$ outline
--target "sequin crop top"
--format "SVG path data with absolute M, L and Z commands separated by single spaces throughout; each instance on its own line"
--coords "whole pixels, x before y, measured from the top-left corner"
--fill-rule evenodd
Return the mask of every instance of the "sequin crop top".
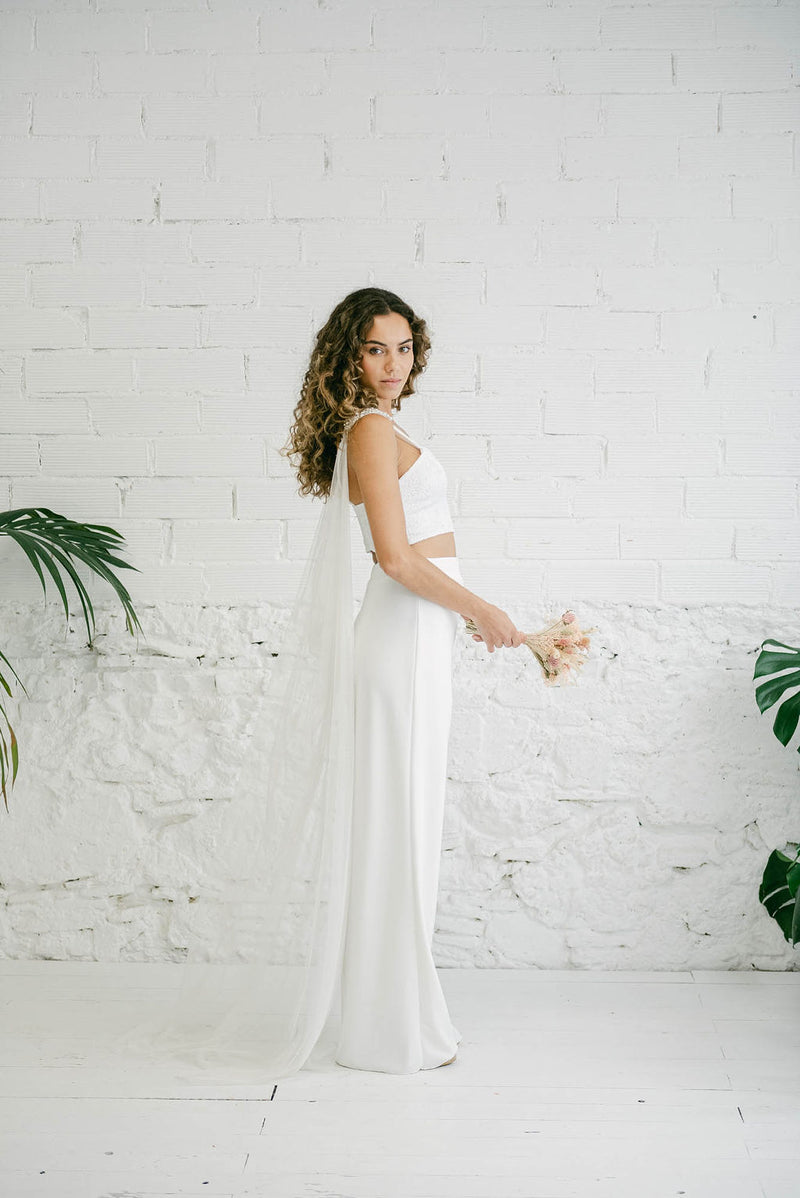
M 455 531 L 447 498 L 447 479 L 445 471 L 437 459 L 427 447 L 417 445 L 392 417 L 376 408 L 367 408 L 358 413 L 347 426 L 348 433 L 358 419 L 370 412 L 375 412 L 391 421 L 399 434 L 420 450 L 420 455 L 398 480 L 405 518 L 407 541 L 411 544 L 440 533 Z M 374 545 L 364 502 L 352 505 L 359 520 L 365 547 L 368 552 L 374 552 Z

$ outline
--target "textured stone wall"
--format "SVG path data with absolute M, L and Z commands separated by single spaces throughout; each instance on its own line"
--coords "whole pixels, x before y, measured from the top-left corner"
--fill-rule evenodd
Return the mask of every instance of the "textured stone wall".
M 753 698 L 752 666 L 766 626 L 757 608 L 640 606 L 592 602 L 587 596 L 579 608 L 598 628 L 593 654 L 577 687 L 545 688 L 528 649 L 496 651 L 491 657 L 465 635 L 457 641 L 447 806 L 435 948 L 439 964 L 643 969 L 794 967 L 795 957 L 756 899 L 761 872 L 771 849 L 798 837 L 797 757 L 779 744 Z M 23 760 L 0 847 L 3 946 L 6 956 L 96 959 L 181 959 L 188 900 L 198 889 L 191 862 L 214 841 L 218 806 L 237 801 L 231 779 L 248 747 L 247 718 L 261 687 L 280 614 L 263 608 L 171 605 L 141 611 L 147 635 L 137 650 L 117 613 L 100 613 L 100 636 L 89 651 L 81 621 L 73 616 L 65 639 L 62 614 L 52 602 L 46 611 L 4 606 L 7 650 L 31 694 L 13 705 Z M 514 609 L 523 628 L 538 627 L 541 611 L 523 600 Z M 796 612 L 783 611 L 785 634 L 800 642 Z
M 89 650 L 75 592 L 68 629 L 50 582 L 48 604 L 23 552 L 0 537 L 0 645 L 28 687 L 8 704 L 20 742 L 21 771 L 0 836 L 0 952 L 11 957 L 179 959 L 193 890 L 192 846 L 209 846 L 217 805 L 233 803 L 246 719 L 301 572 L 320 506 L 300 496 L 282 447 L 315 330 L 347 291 L 371 283 L 398 291 L 429 321 L 435 352 L 401 419 L 445 464 L 464 582 L 531 631 L 570 606 L 598 632 L 579 687 L 546 690 L 527 650 L 487 652 L 460 637 L 435 954 L 440 964 L 650 969 L 796 967 L 797 957 L 756 899 L 768 853 L 800 835 L 796 742 L 783 749 L 753 701 L 753 662 L 766 636 L 800 644 L 798 450 L 796 70 L 800 17 L 795 3 L 406 3 L 385 0 L 276 3 L 39 0 L 0 12 L 4 98 L 0 145 L 0 510 L 39 506 L 122 531 L 135 572 L 122 571 L 147 635 L 132 640 L 106 585 L 80 569 L 98 610 L 98 639 Z M 357 596 L 369 568 L 352 521 Z

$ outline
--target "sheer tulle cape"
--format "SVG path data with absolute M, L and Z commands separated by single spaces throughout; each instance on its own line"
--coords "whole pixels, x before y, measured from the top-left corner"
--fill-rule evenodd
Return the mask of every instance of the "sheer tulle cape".
M 233 795 L 222 816 L 209 812 L 210 828 L 194 836 L 180 875 L 197 878 L 179 932 L 185 953 L 178 982 L 157 1014 L 144 1015 L 115 1045 L 121 1056 L 162 1062 L 166 1059 L 225 1072 L 233 1080 L 273 1080 L 293 1074 L 307 1061 L 330 1012 L 340 967 L 348 883 L 352 801 L 354 698 L 353 657 L 353 601 L 347 459 L 347 433 L 340 438 L 330 492 L 322 509 L 281 647 L 250 722 Z

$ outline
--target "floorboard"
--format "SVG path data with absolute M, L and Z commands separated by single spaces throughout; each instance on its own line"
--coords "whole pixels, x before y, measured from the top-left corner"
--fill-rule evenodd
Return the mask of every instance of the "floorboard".
M 125 1024 L 126 1015 L 175 983 L 175 966 L 0 960 L 0 1191 L 5 1198 L 470 1198 L 798 1198 L 800 1188 L 800 972 L 614 972 L 546 970 L 440 970 L 453 1020 L 464 1035 L 455 1064 L 405 1077 L 347 1070 L 332 1061 L 337 1022 L 332 1019 L 306 1067 L 292 1078 L 255 1084 L 203 1075 L 189 1081 L 161 1060 L 123 1070 L 103 1056 L 103 1039 Z

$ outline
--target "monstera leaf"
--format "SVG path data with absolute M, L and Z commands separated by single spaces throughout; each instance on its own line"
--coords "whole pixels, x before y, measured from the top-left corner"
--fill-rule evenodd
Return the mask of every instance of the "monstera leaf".
M 793 858 L 778 850 L 774 850 L 767 863 L 759 891 L 759 899 L 781 928 L 787 941 L 795 945 L 800 941 L 800 846 L 790 843 L 789 848 L 796 853 Z M 755 695 L 761 714 L 784 696 L 788 690 L 800 687 L 800 650 L 769 638 L 763 642 L 755 666 L 754 679 L 775 675 L 756 687 Z M 784 697 L 777 711 L 772 730 L 785 747 L 796 732 L 800 715 L 800 692 Z M 775 646 L 775 650 L 766 647 Z
M 756 662 L 754 679 L 774 674 L 778 671 L 786 671 L 755 688 L 755 695 L 761 714 L 791 688 L 800 687 L 800 650 L 769 638 L 762 643 L 762 650 Z M 786 746 L 796 730 L 800 716 L 800 692 L 784 700 L 776 714 L 773 730 L 777 738 Z M 780 651 L 776 652 L 765 649 L 766 645 L 776 645 Z M 797 749 L 800 754 L 800 744 Z
M 759 898 L 770 915 L 777 921 L 786 939 L 794 945 L 800 940 L 800 845 L 791 845 L 798 851 L 793 859 L 776 849 L 769 858 L 759 890 Z

